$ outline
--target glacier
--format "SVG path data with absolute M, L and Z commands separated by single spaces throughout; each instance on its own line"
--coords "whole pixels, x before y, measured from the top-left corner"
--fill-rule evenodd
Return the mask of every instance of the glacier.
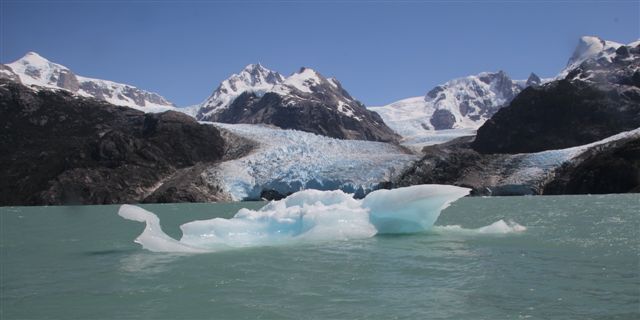
M 331 191 L 306 190 L 295 193 L 284 199 L 270 202 L 258 210 L 241 209 L 230 219 L 219 218 L 189 222 L 179 226 L 183 234 L 180 240 L 173 239 L 162 231 L 159 218 L 154 214 L 139 207 L 128 205 L 122 205 L 117 214 L 126 219 L 146 223 L 145 230 L 134 240 L 145 249 L 155 252 L 201 253 L 260 246 L 269 246 L 326 241 L 333 241 L 369 238 L 379 234 L 402 234 L 428 231 L 432 228 L 441 211 L 458 199 L 467 195 L 471 189 L 446 185 L 418 185 L 399 189 L 374 191 L 361 200 L 339 190 Z M 438 226 L 435 231 L 440 233 L 449 231 L 470 234 L 505 234 L 525 231 L 527 229 L 514 222 L 507 222 L 500 220 L 488 226 L 476 229 L 464 229 L 458 226 Z
M 501 178 L 502 184 L 509 185 L 537 185 L 540 181 L 544 181 L 548 178 L 553 175 L 554 171 L 565 163 L 573 161 L 582 154 L 593 148 L 606 149 L 608 143 L 630 139 L 636 139 L 640 138 L 640 128 L 623 132 L 604 139 L 587 144 L 563 149 L 550 150 L 533 153 L 525 153 L 510 155 L 505 158 L 501 159 L 502 166 L 506 168 L 512 168 Z
M 252 153 L 240 158 L 223 162 L 208 169 L 205 178 L 213 184 L 222 186 L 223 190 L 235 201 L 254 199 L 260 199 L 262 190 L 272 190 L 284 195 L 305 189 L 332 190 L 338 189 L 361 197 L 377 188 L 381 182 L 389 181 L 411 163 L 419 158 L 404 148 L 387 143 L 357 140 L 341 140 L 295 130 L 285 130 L 263 125 L 200 122 L 210 124 L 239 136 L 258 142 L 259 146 Z

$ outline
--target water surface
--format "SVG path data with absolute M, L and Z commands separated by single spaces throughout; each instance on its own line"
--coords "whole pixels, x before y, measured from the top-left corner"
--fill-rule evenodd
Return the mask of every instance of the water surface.
M 0 207 L 1 249 L 0 319 L 28 318 L 87 319 L 93 318 L 216 319 L 286 319 L 313 318 L 378 319 L 409 318 L 452 319 L 640 319 L 640 198 L 636 195 L 607 195 L 603 196 L 584 196 L 463 198 L 442 213 L 437 224 L 475 228 L 488 225 L 500 219 L 513 220 L 528 228 L 523 234 L 481 235 L 444 229 L 419 234 L 398 236 L 379 236 L 369 239 L 241 249 L 208 254 L 186 255 L 147 252 L 131 241 L 145 228 L 143 224 L 124 220 L 116 214 L 118 206 L 49 207 Z M 142 206 L 159 216 L 166 232 L 172 236 L 180 238 L 179 224 L 193 220 L 232 216 L 239 207 L 260 208 L 263 202 L 234 204 L 175 204 Z

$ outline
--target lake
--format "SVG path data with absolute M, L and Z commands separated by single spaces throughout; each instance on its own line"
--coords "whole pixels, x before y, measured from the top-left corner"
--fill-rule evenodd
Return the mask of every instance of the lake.
M 377 236 L 365 239 L 257 247 L 202 254 L 156 253 L 147 251 L 132 241 L 145 229 L 143 224 L 125 220 L 116 214 L 119 206 L 32 207 L 0 207 L 1 243 L 1 270 L 0 319 L 301 319 L 640 319 L 640 195 L 619 195 L 462 198 L 442 212 L 435 225 L 479 228 L 501 219 L 514 221 L 527 228 L 524 232 L 501 234 L 462 233 L 454 227 L 443 227 L 417 234 Z M 260 208 L 264 202 L 244 202 L 229 204 L 154 204 L 141 206 L 158 215 L 165 231 L 173 237 L 180 237 L 179 225 L 188 221 L 231 216 L 240 208 Z

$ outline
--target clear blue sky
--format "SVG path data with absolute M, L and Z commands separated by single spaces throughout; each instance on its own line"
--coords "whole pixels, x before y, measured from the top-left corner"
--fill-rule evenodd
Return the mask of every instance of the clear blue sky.
M 638 1 L 484 1 L 400 1 L 251 1 L 247 2 L 229 1 L 59 1 L 2 0 L 0 57 L 3 63 L 14 61 L 29 51 L 35 51 L 52 61 L 65 65 L 78 74 L 130 84 L 159 93 L 179 105 L 190 105 L 203 101 L 221 81 L 250 63 L 260 62 L 267 67 L 287 75 L 304 66 L 312 67 L 324 75 L 336 77 L 351 94 L 367 105 L 380 105 L 408 97 L 423 95 L 432 87 L 453 78 L 485 71 L 504 70 L 514 78 L 526 78 L 532 70 L 541 76 L 553 76 L 564 66 L 581 35 L 597 35 L 605 39 L 626 43 L 640 38 L 640 5 Z

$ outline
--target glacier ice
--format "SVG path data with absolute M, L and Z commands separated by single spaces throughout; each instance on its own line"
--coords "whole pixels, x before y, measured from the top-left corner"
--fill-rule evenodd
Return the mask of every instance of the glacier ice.
M 332 190 L 339 189 L 360 197 L 377 188 L 380 182 L 391 180 L 394 175 L 398 174 L 413 161 L 420 158 L 416 155 L 411 154 L 399 147 L 388 143 L 354 140 L 341 140 L 295 130 L 285 130 L 262 125 L 240 124 L 230 124 L 203 122 L 211 124 L 240 136 L 259 142 L 259 147 L 251 153 L 241 158 L 224 162 L 208 170 L 207 178 L 222 186 L 225 192 L 231 195 L 234 201 L 260 198 L 261 191 L 271 189 L 284 195 L 305 189 Z
M 148 250 L 158 252 L 184 252 L 188 253 L 213 252 L 236 248 L 260 246 L 269 246 L 293 243 L 370 238 L 377 234 L 392 233 L 411 233 L 429 230 L 438 217 L 441 211 L 454 201 L 468 194 L 471 189 L 444 185 L 420 185 L 390 190 L 380 190 L 372 192 L 362 200 L 354 199 L 352 195 L 339 190 L 331 191 L 306 190 L 295 193 L 279 201 L 273 201 L 258 210 L 241 209 L 230 219 L 217 218 L 185 223 L 180 227 L 184 236 L 179 240 L 173 239 L 162 231 L 159 219 L 155 214 L 138 207 L 130 205 L 121 206 L 118 214 L 126 219 L 147 223 L 145 228 L 135 241 Z
M 467 195 L 470 189 L 447 185 L 421 185 L 421 186 L 402 188 L 390 190 L 376 190 L 363 199 L 362 206 L 369 210 L 369 220 L 375 227 L 379 234 L 388 233 L 396 234 L 401 233 L 413 233 L 427 230 L 432 227 L 441 212 L 454 201 Z

